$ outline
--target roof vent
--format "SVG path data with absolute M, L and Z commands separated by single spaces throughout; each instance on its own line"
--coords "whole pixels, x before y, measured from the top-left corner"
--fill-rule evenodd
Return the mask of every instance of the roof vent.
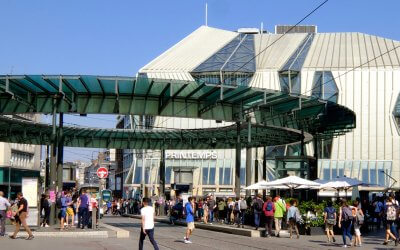
M 240 28 L 236 31 L 239 33 L 246 34 L 256 34 L 260 33 L 260 30 L 257 28 Z
M 275 34 L 294 33 L 317 33 L 317 26 L 315 25 L 299 25 L 295 27 L 292 30 L 293 25 L 276 25 L 275 28 Z

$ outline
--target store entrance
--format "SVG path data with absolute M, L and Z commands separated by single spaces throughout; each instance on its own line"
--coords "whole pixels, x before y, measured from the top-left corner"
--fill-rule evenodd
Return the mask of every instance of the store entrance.
M 192 194 L 193 186 L 193 174 L 194 170 L 198 167 L 178 166 L 180 167 L 173 167 L 174 181 L 174 183 L 171 183 L 171 189 L 173 189 L 174 190 L 176 195 L 181 195 L 185 194 L 190 195 Z

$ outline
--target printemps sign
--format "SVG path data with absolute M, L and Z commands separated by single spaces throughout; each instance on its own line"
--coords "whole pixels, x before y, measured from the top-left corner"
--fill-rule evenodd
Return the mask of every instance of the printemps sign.
M 217 159 L 217 152 L 215 151 L 184 151 L 182 152 L 166 152 L 166 158 L 169 159 Z

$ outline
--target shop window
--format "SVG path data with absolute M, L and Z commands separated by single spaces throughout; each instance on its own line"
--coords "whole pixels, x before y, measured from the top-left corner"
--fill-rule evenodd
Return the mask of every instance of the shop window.
M 219 185 L 223 185 L 224 184 L 223 181 L 224 168 L 223 167 L 219 167 Z
M 240 185 L 245 185 L 246 183 L 246 173 L 245 168 L 240 168 Z
M 322 161 L 322 165 L 323 179 L 326 180 L 331 180 L 331 176 L 330 161 Z
M 345 165 L 344 161 L 338 161 L 337 166 L 337 176 L 339 177 L 343 177 L 345 174 L 345 170 L 344 165 Z
M 165 174 L 165 182 L 166 184 L 170 184 L 171 183 L 171 179 L 172 167 L 166 167 Z
M 225 167 L 224 170 L 224 180 L 223 184 L 226 185 L 231 185 L 231 179 L 232 181 L 231 174 L 231 168 L 227 167 Z
M 215 177 L 216 169 L 215 165 L 213 166 L 211 166 L 209 172 L 209 180 L 208 184 L 211 185 L 215 185 Z
M 203 167 L 202 172 L 203 172 L 202 175 L 203 179 L 202 177 L 202 184 L 204 185 L 208 185 L 208 184 L 209 168 L 207 167 Z
M 285 150 L 285 146 L 270 146 L 266 148 L 266 158 L 269 159 L 275 159 L 276 156 L 284 156 Z
M 374 161 L 370 161 L 369 164 L 369 175 L 370 181 L 369 183 L 373 184 L 377 184 L 377 175 L 376 162 Z
M 272 181 L 270 180 L 275 180 L 276 178 L 276 171 L 275 173 L 276 165 L 276 161 L 274 160 L 267 160 L 267 180 Z M 263 175 L 258 175 L 261 176 Z
M 320 159 L 330 159 L 331 157 L 332 147 L 333 139 L 323 139 L 325 140 L 321 140 L 318 144 L 318 155 Z
M 369 183 L 369 176 L 368 161 L 362 161 L 361 164 L 361 180 L 364 182 Z

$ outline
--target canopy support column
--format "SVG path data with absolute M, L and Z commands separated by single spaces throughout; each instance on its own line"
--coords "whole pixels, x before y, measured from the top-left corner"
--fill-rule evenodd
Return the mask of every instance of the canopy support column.
M 259 167 L 258 163 L 259 165 L 258 158 L 258 148 L 255 148 L 255 160 L 254 162 L 255 166 L 254 170 L 255 168 L 255 182 L 256 184 L 259 180 Z M 258 189 L 257 190 L 256 188 L 255 193 L 258 194 Z
M 50 166 L 50 178 L 49 189 L 49 193 L 51 200 L 54 196 L 55 198 L 56 190 L 57 170 L 56 153 L 57 155 L 56 143 L 57 145 L 56 124 L 56 111 L 57 101 L 55 97 L 53 100 L 53 104 L 52 125 L 52 143 L 51 147 Z M 54 225 L 55 223 L 56 209 L 54 200 L 52 200 L 50 214 L 50 222 L 49 220 L 50 225 Z
M 263 180 L 266 180 L 266 165 L 267 167 L 266 156 L 267 148 L 265 145 L 263 148 L 263 167 L 262 172 Z M 266 198 L 266 189 L 263 189 L 263 200 L 267 199 Z
M 300 153 L 302 158 L 301 160 L 301 164 L 300 168 L 302 169 L 300 172 L 300 176 L 301 178 L 305 178 L 305 173 L 304 169 L 305 161 L 304 163 L 305 159 L 305 149 L 304 145 L 305 147 L 304 137 L 305 139 L 304 135 L 304 131 L 305 130 L 301 129 L 301 142 Z M 308 174 L 307 178 L 309 179 L 310 177 Z
M 64 191 L 63 190 L 63 152 L 64 148 L 63 141 L 63 113 L 60 113 L 59 116 L 59 124 L 57 140 L 58 147 L 57 148 L 58 151 L 57 156 L 57 186 L 58 192 Z
M 165 150 L 161 150 L 160 164 L 159 175 L 159 184 L 160 186 L 159 193 L 160 191 L 159 195 L 163 197 L 165 197 Z
M 241 142 L 240 135 L 241 127 L 240 129 L 241 124 L 240 122 L 236 122 L 237 132 L 235 156 L 235 191 L 236 197 L 240 197 L 240 174 L 241 156 Z
M 252 166 L 252 149 L 249 145 L 247 148 L 246 146 L 246 186 L 250 186 L 251 185 L 252 177 L 251 164 Z M 251 119 L 247 119 L 248 129 L 248 142 L 250 145 L 251 141 Z M 251 195 L 251 190 L 246 190 L 246 197 L 250 197 Z

